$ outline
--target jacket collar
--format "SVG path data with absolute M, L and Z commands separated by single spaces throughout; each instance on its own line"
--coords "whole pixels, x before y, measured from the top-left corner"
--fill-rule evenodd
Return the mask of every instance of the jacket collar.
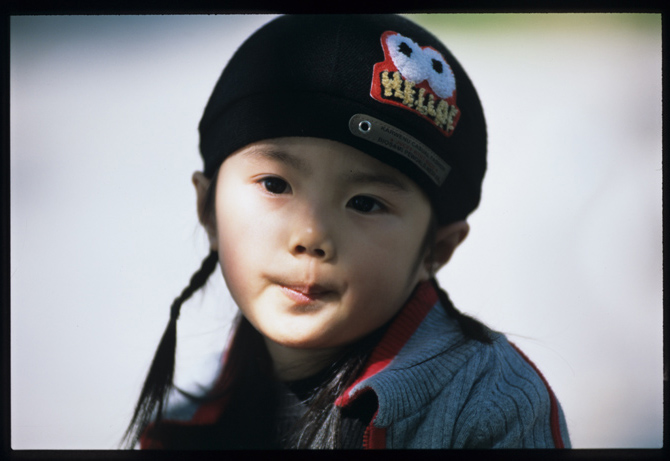
M 437 293 L 431 282 L 427 281 L 418 285 L 410 299 L 393 321 L 379 343 L 374 349 L 361 375 L 356 380 L 335 402 L 336 406 L 344 407 L 350 404 L 359 393 L 358 391 L 362 390 L 360 384 L 386 369 L 422 323 L 426 316 L 436 303 L 438 299 Z

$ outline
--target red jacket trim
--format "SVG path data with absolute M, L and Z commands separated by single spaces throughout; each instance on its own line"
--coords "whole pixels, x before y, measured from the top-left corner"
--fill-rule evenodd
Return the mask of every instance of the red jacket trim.
M 360 392 L 354 393 L 355 387 L 365 380 L 385 369 L 398 354 L 422 322 L 438 300 L 438 295 L 431 283 L 427 282 L 419 285 L 407 305 L 402 309 L 370 356 L 362 374 L 356 380 L 335 402 L 336 406 L 344 407 L 350 404 Z M 386 428 L 375 427 L 374 422 L 378 414 L 376 412 L 364 433 L 363 442 L 363 449 L 386 449 Z
M 430 282 L 426 282 L 419 285 L 414 294 L 404 309 L 402 309 L 370 356 L 362 374 L 356 380 L 335 402 L 336 406 L 345 407 L 356 397 L 352 392 L 358 384 L 383 370 L 397 355 L 422 322 L 437 301 L 438 295 Z
M 558 403 L 554 393 L 553 392 L 547 381 L 533 362 L 514 344 L 510 342 L 511 345 L 517 352 L 534 370 L 542 380 L 549 394 L 550 400 L 550 424 L 553 440 L 556 448 L 565 448 L 561 431 L 559 420 L 559 414 Z
M 363 438 L 363 449 L 386 449 L 386 428 L 377 428 L 370 424 L 366 429 Z M 371 419 L 374 421 L 376 415 Z

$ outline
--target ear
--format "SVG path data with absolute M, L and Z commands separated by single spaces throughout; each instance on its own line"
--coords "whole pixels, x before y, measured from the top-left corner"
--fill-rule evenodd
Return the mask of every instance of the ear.
M 429 259 L 427 263 L 432 264 L 431 271 L 434 274 L 449 261 L 452 255 L 459 244 L 465 240 L 469 232 L 469 226 L 467 222 L 463 220 L 454 222 L 438 228 L 436 234 L 435 246 L 432 258 L 428 255 Z
M 207 194 L 211 181 L 201 172 L 196 171 L 191 178 L 196 190 L 197 200 L 197 210 L 199 221 L 206 231 L 210 245 L 210 250 L 218 250 L 218 243 L 215 218 L 213 213 L 206 213 L 205 206 Z

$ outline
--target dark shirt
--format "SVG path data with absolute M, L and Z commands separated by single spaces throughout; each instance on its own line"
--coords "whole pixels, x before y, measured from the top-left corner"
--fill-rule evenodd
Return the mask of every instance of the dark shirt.
M 158 429 L 167 449 L 198 450 L 243 449 L 277 449 L 290 448 L 289 441 L 296 429 L 295 425 L 309 408 L 309 403 L 316 390 L 328 377 L 327 372 L 320 372 L 310 377 L 290 382 L 269 381 L 263 382 L 256 382 L 246 394 L 255 396 L 252 401 L 231 401 L 221 419 L 216 424 L 203 426 L 177 425 L 159 425 Z M 363 438 L 366 428 L 377 409 L 376 396 L 371 392 L 355 401 L 353 405 L 342 410 L 340 437 L 342 448 L 349 449 L 363 449 Z
M 278 399 L 278 404 L 276 416 L 276 439 L 281 448 L 289 448 L 285 445 L 295 429 L 295 425 L 308 409 L 310 401 L 315 391 L 328 377 L 327 372 L 320 372 L 313 376 L 292 382 L 275 382 L 275 388 Z M 349 408 L 343 409 L 341 415 L 340 441 L 344 449 L 362 449 L 364 432 L 377 408 L 377 403 L 373 393 L 366 395 Z

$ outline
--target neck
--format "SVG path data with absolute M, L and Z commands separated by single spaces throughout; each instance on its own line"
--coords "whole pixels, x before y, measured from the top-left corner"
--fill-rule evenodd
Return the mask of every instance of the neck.
M 272 360 L 274 372 L 277 378 L 281 381 L 293 381 L 311 376 L 322 370 L 336 359 L 342 348 L 312 349 L 301 349 L 288 347 L 281 345 L 266 338 L 264 338 L 269 354 Z

